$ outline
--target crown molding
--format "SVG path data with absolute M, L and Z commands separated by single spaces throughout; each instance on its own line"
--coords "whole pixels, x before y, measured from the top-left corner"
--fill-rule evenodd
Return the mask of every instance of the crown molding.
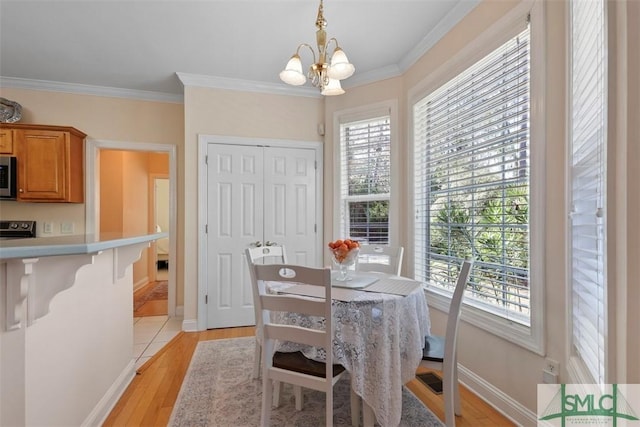
M 149 101 L 173 103 L 183 103 L 183 95 L 149 91 L 127 89 L 110 87 L 79 84 L 19 78 L 0 76 L 0 87 L 59 92 L 121 98 Z
M 176 74 L 185 87 L 191 86 L 230 90 L 273 94 L 280 95 L 308 97 L 317 98 L 321 97 L 319 89 L 310 87 L 292 87 L 287 85 L 261 82 L 246 80 L 211 76 L 177 72 Z
M 317 98 L 321 97 L 319 90 L 310 86 L 303 87 L 269 83 L 237 79 L 177 72 L 176 74 L 185 87 L 189 86 L 264 93 L 281 95 L 307 97 Z M 343 88 L 350 88 L 383 80 L 390 78 L 401 76 L 402 72 L 397 65 L 394 64 L 365 73 L 361 73 L 341 82 Z
M 400 68 L 397 65 L 393 64 L 364 73 L 359 73 L 345 81 L 341 81 L 343 88 L 347 89 L 388 79 L 401 76 L 402 72 Z
M 480 0 L 460 0 L 457 4 L 415 47 L 406 55 L 400 60 L 399 68 L 403 74 L 406 71 L 413 65 L 446 34 L 454 27 L 472 10 L 482 1 Z

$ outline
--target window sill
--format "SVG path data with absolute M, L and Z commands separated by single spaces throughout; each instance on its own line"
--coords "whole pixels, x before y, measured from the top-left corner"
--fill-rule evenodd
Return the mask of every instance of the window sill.
M 514 321 L 510 320 L 463 302 L 462 310 L 460 319 L 465 322 L 484 330 L 512 343 L 522 347 L 544 357 L 545 351 L 542 336 L 542 327 L 535 322 L 536 317 L 532 312 L 531 327 L 526 326 Z M 429 306 L 445 313 L 449 313 L 450 296 L 445 293 L 432 288 L 425 288 L 425 292 Z M 540 318 L 543 316 L 536 316 Z

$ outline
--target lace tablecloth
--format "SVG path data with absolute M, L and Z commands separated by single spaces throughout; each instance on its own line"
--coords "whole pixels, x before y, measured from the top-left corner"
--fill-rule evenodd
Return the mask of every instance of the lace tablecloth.
M 397 426 L 400 422 L 402 410 L 402 386 L 413 378 L 421 360 L 424 337 L 430 333 L 430 320 L 425 296 L 422 288 L 418 287 L 407 296 L 403 296 L 372 292 L 363 292 L 351 302 L 333 300 L 334 324 L 334 363 L 342 364 L 350 373 L 354 390 L 373 409 L 378 423 L 382 426 Z M 292 343 L 281 343 L 278 351 L 295 351 L 302 350 L 307 357 L 320 360 L 324 359 L 324 350 L 302 346 Z M 324 319 L 289 313 L 285 316 L 288 323 L 319 328 L 324 328 Z M 277 292 L 292 285 L 283 283 L 271 282 L 267 286 L 270 292 Z

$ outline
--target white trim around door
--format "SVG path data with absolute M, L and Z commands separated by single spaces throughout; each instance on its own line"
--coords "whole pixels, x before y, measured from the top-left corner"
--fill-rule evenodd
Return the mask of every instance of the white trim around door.
M 322 244 L 323 232 L 323 143 L 314 141 L 303 141 L 257 138 L 251 138 L 215 135 L 198 135 L 198 230 L 206 230 L 208 216 L 207 207 L 207 170 L 206 157 L 209 144 L 241 145 L 258 147 L 262 146 L 269 147 L 308 149 L 315 150 L 317 163 L 316 168 L 316 209 L 320 214 L 317 224 L 317 264 L 322 265 L 324 244 Z M 207 276 L 207 271 L 206 267 L 208 258 L 207 237 L 205 233 L 198 233 L 198 273 L 197 330 L 203 330 L 207 329 L 207 307 L 205 299 L 208 291 Z
M 85 178 L 86 197 L 85 204 L 85 228 L 86 234 L 94 234 L 98 232 L 100 208 L 100 190 L 99 186 L 100 166 L 100 150 L 138 151 L 168 153 L 169 159 L 169 265 L 176 266 L 177 205 L 177 151 L 175 145 L 152 143 L 87 139 L 86 143 L 85 162 L 86 173 Z M 176 310 L 177 294 L 176 268 L 169 268 L 168 287 L 168 314 L 170 318 L 181 314 L 182 310 Z

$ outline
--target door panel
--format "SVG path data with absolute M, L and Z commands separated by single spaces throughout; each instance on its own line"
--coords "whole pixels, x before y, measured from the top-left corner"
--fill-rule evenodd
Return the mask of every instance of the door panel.
M 302 149 L 276 148 L 271 147 L 265 151 L 265 207 L 264 211 L 265 219 L 265 241 L 270 241 L 285 245 L 289 261 L 296 264 L 317 267 L 317 248 L 316 217 L 317 213 L 315 208 L 316 200 L 315 188 L 316 184 L 315 155 L 314 150 Z
M 207 188 L 208 224 L 207 248 L 208 258 L 207 287 L 208 291 L 207 328 L 213 328 L 255 325 L 252 293 L 249 274 L 243 250 L 259 241 L 264 245 L 268 242 L 285 245 L 289 262 L 302 265 L 317 266 L 318 250 L 316 227 L 316 190 L 315 150 L 307 149 L 208 144 Z
M 207 328 L 229 327 L 254 324 L 253 298 L 243 249 L 255 241 L 262 240 L 263 232 L 262 198 L 263 174 L 262 148 L 243 146 L 215 144 L 208 144 L 208 201 L 208 227 L 207 244 L 208 248 L 207 277 L 208 300 L 207 311 Z

